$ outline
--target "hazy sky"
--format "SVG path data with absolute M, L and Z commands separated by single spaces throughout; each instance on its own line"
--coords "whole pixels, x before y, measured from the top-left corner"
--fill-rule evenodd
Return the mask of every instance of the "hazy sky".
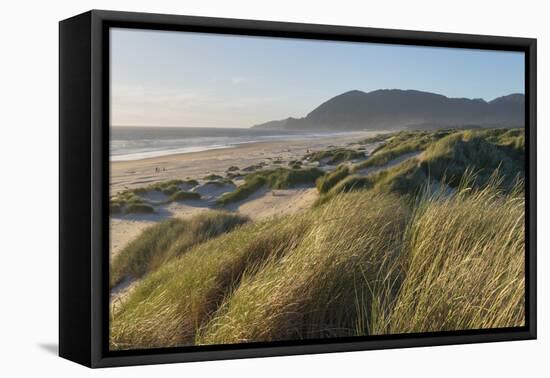
M 277 38 L 229 36 L 197 33 L 111 29 L 111 125 L 221 127 L 248 127 L 258 123 L 290 117 L 302 117 L 327 99 L 355 88 L 366 92 L 382 88 L 413 89 L 438 93 L 451 97 L 483 98 L 487 101 L 506 94 L 524 92 L 523 53 L 357 43 L 302 40 Z

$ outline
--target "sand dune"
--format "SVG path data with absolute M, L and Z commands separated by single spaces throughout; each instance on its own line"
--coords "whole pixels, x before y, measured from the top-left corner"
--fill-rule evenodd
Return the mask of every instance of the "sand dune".
M 187 218 L 216 207 L 215 201 L 221 194 L 234 189 L 233 185 L 210 184 L 203 178 L 207 175 L 214 174 L 226 177 L 228 168 L 234 166 L 242 170 L 262 163 L 268 167 L 287 166 L 289 161 L 301 159 L 306 153 L 336 146 L 349 148 L 353 146 L 358 147 L 357 141 L 365 137 L 372 136 L 373 132 L 367 132 L 321 138 L 244 144 L 231 148 L 165 156 L 132 161 L 111 162 L 111 194 L 116 193 L 121 190 L 142 187 L 158 182 L 174 179 L 195 179 L 199 181 L 199 185 L 188 190 L 199 192 L 203 198 L 199 200 L 165 203 L 169 197 L 159 192 L 142 193 L 142 197 L 155 208 L 155 214 L 128 214 L 113 216 L 111 220 L 110 251 L 111 258 L 147 227 L 155 223 L 171 217 Z M 260 219 L 292 213 L 309 207 L 318 196 L 315 188 L 302 188 L 279 190 L 261 190 L 245 200 L 225 208 L 248 216 L 254 219 Z M 242 184 L 243 180 L 233 180 L 236 186 Z M 375 146 L 367 146 L 367 153 Z M 255 167 L 248 170 L 253 172 Z

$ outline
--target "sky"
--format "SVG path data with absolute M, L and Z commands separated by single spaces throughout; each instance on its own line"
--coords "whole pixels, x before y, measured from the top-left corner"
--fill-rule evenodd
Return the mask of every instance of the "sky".
M 524 92 L 524 66 L 523 53 L 479 50 L 277 38 L 222 35 L 199 33 L 142 30 L 114 28 L 111 32 L 111 124 L 115 126 L 241 127 L 247 127 L 264 122 L 292 117 L 304 117 L 317 106 L 335 96 L 350 90 L 361 90 L 367 92 L 378 89 L 413 89 L 441 94 L 450 97 L 482 98 L 488 101 L 507 94 Z

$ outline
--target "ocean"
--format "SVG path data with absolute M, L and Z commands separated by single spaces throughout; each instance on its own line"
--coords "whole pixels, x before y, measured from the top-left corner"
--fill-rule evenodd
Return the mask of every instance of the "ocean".
M 135 160 L 181 153 L 185 153 L 232 147 L 247 143 L 281 140 L 324 137 L 334 135 L 343 135 L 349 133 L 337 132 L 325 132 L 283 131 L 241 128 L 208 128 L 186 127 L 118 127 L 111 127 L 110 156 L 110 161 L 120 161 Z

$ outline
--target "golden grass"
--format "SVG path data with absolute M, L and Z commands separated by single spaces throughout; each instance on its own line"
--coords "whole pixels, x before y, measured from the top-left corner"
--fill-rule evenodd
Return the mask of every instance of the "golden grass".
M 281 255 L 298 242 L 307 224 L 304 219 L 288 219 L 243 225 L 243 227 L 201 244 L 192 250 L 165 264 L 159 269 L 146 276 L 124 304 L 112 314 L 110 344 L 112 349 L 145 348 L 192 345 L 197 331 L 208 319 L 231 290 L 237 284 L 245 270 L 252 272 L 255 266 L 259 269 L 263 261 L 273 255 Z
M 377 194 L 355 193 L 338 197 L 328 205 L 313 212 L 312 223 L 300 243 L 286 253 L 283 258 L 270 259 L 260 272 L 246 272 L 238 287 L 229 295 L 213 317 L 200 331 L 196 340 L 196 344 L 213 344 L 345 336 L 355 335 L 356 314 L 355 307 L 357 286 L 364 284 L 363 277 L 368 277 L 368 285 L 375 286 L 377 281 L 385 279 L 386 267 L 400 252 L 400 239 L 407 217 L 407 209 L 397 197 Z
M 473 180 L 464 179 L 455 193 L 427 191 L 412 204 L 405 197 L 379 190 L 367 190 L 337 194 L 322 205 L 300 214 L 243 225 L 217 237 L 192 246 L 146 275 L 129 297 L 111 316 L 111 349 L 152 348 L 204 344 L 235 343 L 363 335 L 509 327 L 524 325 L 524 241 L 524 195 L 521 181 L 513 190 L 501 191 L 501 183 L 494 174 L 485 187 L 472 187 Z
M 220 234 L 231 230 L 248 221 L 246 217 L 221 211 L 213 211 L 198 215 L 189 220 L 177 219 L 171 219 L 152 226 L 143 231 L 140 235 L 126 246 L 112 261 L 110 267 L 110 283 L 113 287 L 125 278 L 137 278 L 158 268 L 169 260 L 184 253 L 192 247 Z
M 455 196 L 447 198 L 430 197 L 421 201 L 409 225 L 406 235 L 406 247 L 403 256 L 404 281 L 387 318 L 378 322 L 383 325 L 376 333 L 428 332 L 435 331 L 510 327 L 524 326 L 525 262 L 525 202 L 520 183 L 513 192 L 506 194 L 494 189 L 499 186 L 494 181 L 486 187 L 473 192 L 466 186 Z

